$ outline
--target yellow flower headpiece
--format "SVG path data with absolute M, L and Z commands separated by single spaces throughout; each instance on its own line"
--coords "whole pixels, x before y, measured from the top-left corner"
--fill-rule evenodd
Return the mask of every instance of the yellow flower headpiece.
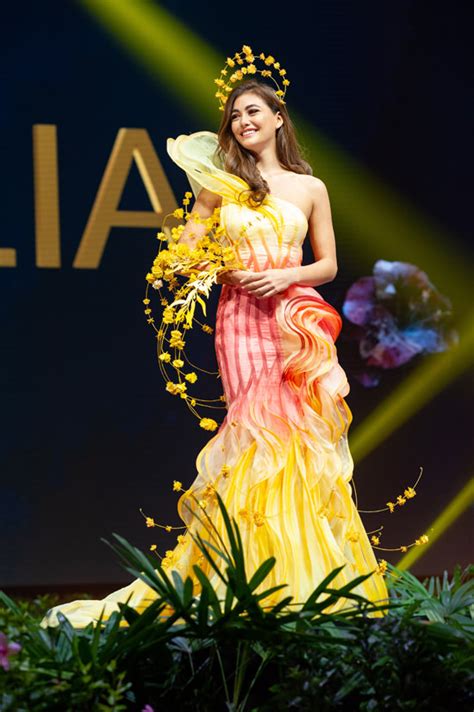
M 243 45 L 241 52 L 237 52 L 233 57 L 228 57 L 219 77 L 214 80 L 218 87 L 218 90 L 215 94 L 219 101 L 219 109 L 223 112 L 228 96 L 237 82 L 249 78 L 257 73 L 264 77 L 271 79 L 277 87 L 275 92 L 281 104 L 285 104 L 284 98 L 290 82 L 286 77 L 286 70 L 281 67 L 279 62 L 275 61 L 273 56 L 262 53 L 255 56 L 250 46 Z M 256 63 L 259 59 L 264 65 L 262 69 L 257 68 Z M 274 76 L 276 73 L 281 79 L 281 85 Z M 233 73 L 228 76 L 230 70 L 234 70 Z

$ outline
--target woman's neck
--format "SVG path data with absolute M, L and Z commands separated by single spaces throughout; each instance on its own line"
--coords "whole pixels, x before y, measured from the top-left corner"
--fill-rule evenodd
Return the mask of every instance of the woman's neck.
M 275 148 L 272 146 L 267 146 L 259 155 L 256 162 L 257 169 L 258 169 L 264 179 L 270 178 L 274 175 L 283 172 L 276 154 Z

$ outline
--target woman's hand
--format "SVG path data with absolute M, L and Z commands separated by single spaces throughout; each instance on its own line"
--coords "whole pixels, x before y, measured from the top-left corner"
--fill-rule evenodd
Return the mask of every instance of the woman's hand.
M 258 298 L 267 298 L 285 291 L 289 286 L 295 282 L 295 268 L 284 268 L 282 269 L 271 269 L 258 272 L 246 272 L 240 279 L 239 286 Z
M 245 270 L 234 269 L 219 273 L 217 280 L 217 284 L 224 284 L 239 287 L 244 277 L 252 273 Z

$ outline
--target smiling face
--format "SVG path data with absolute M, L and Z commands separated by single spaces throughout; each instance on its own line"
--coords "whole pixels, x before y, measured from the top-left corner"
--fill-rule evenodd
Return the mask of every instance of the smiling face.
M 249 150 L 257 152 L 269 144 L 275 146 L 276 138 L 276 131 L 283 122 L 280 112 L 274 113 L 263 99 L 254 92 L 245 92 L 236 98 L 231 113 L 231 130 L 238 143 Z

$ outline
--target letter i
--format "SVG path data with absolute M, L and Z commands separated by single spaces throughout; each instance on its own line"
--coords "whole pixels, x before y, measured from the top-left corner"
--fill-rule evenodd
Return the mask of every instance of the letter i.
M 46 268 L 61 268 L 60 236 L 59 203 L 57 140 L 57 127 L 53 125 L 33 125 L 34 202 L 35 208 L 35 230 L 36 266 Z

